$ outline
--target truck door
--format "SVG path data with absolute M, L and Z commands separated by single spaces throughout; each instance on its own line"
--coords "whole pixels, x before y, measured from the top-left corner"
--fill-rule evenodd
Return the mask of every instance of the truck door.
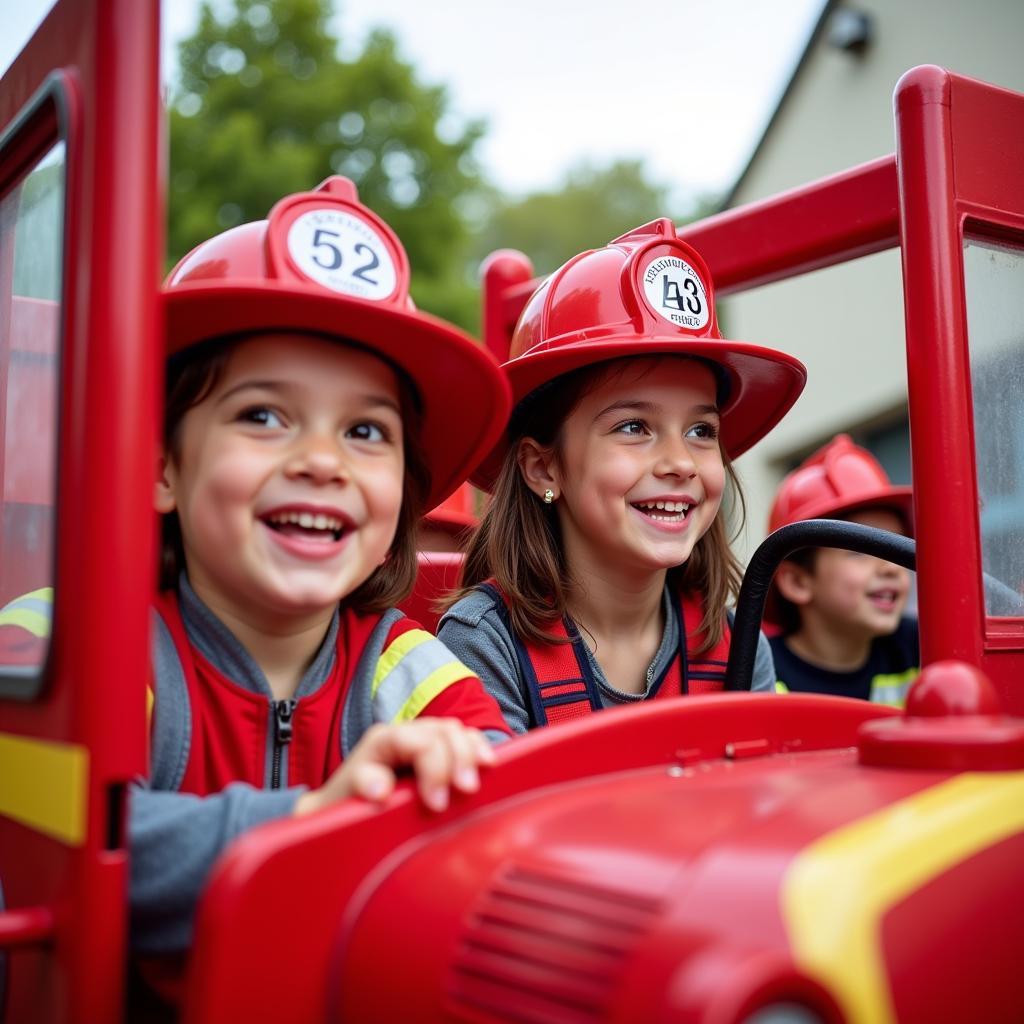
M 1008 713 L 1024 715 L 1024 612 L 1024 412 L 1024 235 L 1024 96 L 925 65 L 906 73 L 896 88 L 897 160 L 906 318 L 911 442 L 914 470 L 920 610 L 923 662 L 954 658 L 982 666 L 996 685 Z
M 0 82 L 0 818 L 0 986 L 0 1019 L 42 1021 L 116 1021 L 121 1017 L 127 926 L 126 785 L 145 766 L 145 691 L 153 553 L 152 489 L 162 340 L 157 310 L 162 227 L 158 163 L 158 8 L 135 0 L 60 0 Z

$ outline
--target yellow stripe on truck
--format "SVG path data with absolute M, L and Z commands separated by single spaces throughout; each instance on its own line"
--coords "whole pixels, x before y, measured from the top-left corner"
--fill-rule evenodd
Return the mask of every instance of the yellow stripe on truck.
M 0 732 L 0 814 L 71 846 L 79 846 L 85 841 L 89 756 L 86 748 L 76 744 L 42 740 Z
M 964 773 L 830 833 L 808 846 L 796 857 L 783 880 L 781 901 L 784 921 L 796 963 L 828 986 L 849 1021 L 895 1024 L 895 1015 L 883 960 L 880 935 L 881 922 L 889 909 L 945 871 L 1024 829 L 1024 772 Z

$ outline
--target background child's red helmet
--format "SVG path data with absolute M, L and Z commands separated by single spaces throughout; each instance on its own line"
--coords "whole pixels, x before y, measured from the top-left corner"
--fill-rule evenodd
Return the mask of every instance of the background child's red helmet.
M 403 370 L 416 388 L 423 407 L 421 441 L 432 477 L 426 508 L 437 505 L 459 485 L 500 436 L 509 410 L 508 386 L 493 356 L 454 326 L 416 310 L 409 295 L 409 265 L 403 246 L 387 224 L 359 201 L 354 183 L 337 175 L 326 180 L 315 191 L 287 196 L 274 205 L 267 220 L 240 225 L 200 244 L 177 264 L 164 286 L 168 356 L 214 338 L 277 331 L 309 332 L 357 342 Z
M 465 482 L 440 504 L 430 510 L 422 517 L 425 524 L 443 530 L 447 530 L 456 535 L 464 533 L 466 529 L 476 526 L 479 521 L 475 511 L 475 505 L 472 486 Z
M 912 501 L 912 488 L 908 486 L 894 486 L 882 467 L 870 452 L 854 443 L 848 435 L 840 434 L 805 460 L 800 466 L 785 477 L 778 490 L 769 517 L 769 533 L 791 523 L 814 518 L 831 518 L 871 508 L 890 508 L 899 514 L 904 521 L 908 536 L 913 534 Z
M 796 401 L 805 384 L 806 370 L 796 358 L 773 349 L 722 339 L 718 328 L 710 273 L 696 251 L 679 239 L 672 221 L 661 219 L 638 228 L 603 247 L 574 257 L 548 278 L 531 297 L 521 315 L 511 340 L 510 358 L 504 365 L 516 404 L 542 385 L 571 370 L 622 357 L 673 354 L 701 357 L 718 367 L 724 385 L 720 399 L 722 446 L 732 458 L 742 453 L 767 433 Z M 496 446 L 473 479 L 481 486 L 489 489 L 497 475 L 509 443 L 507 438 Z

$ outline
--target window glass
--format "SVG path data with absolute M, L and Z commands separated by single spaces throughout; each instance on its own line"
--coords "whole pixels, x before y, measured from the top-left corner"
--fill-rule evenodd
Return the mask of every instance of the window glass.
M 0 673 L 7 676 L 35 676 L 44 662 L 48 644 L 54 558 L 54 521 L 65 175 L 65 146 L 58 142 L 0 197 L 0 482 Z
M 981 529 L 983 571 L 1007 588 L 1008 594 L 988 582 L 985 589 L 987 612 L 992 615 L 1007 614 L 1014 595 L 1024 594 L 1024 392 L 1024 248 L 987 240 L 967 239 L 964 248 L 964 256 Z

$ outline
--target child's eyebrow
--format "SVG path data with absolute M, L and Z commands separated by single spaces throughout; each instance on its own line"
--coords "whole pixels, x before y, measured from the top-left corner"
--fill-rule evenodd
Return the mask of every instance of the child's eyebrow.
M 279 392 L 287 390 L 286 386 L 279 381 L 273 380 L 244 380 L 230 388 L 219 397 L 218 402 L 221 403 L 241 392 L 248 390 L 266 390 Z
M 606 407 L 598 413 L 595 419 L 611 414 L 624 411 L 644 413 L 649 414 L 657 412 L 661 409 L 660 405 L 640 400 L 625 399 L 613 403 Z M 721 412 L 716 405 L 702 405 L 692 406 L 688 411 L 692 415 L 717 415 Z
M 291 386 L 288 382 L 273 379 L 269 380 L 245 380 L 228 389 L 218 398 L 218 404 L 225 402 L 238 393 L 250 390 L 261 390 L 279 393 L 283 393 L 291 390 Z M 370 393 L 359 397 L 367 408 L 383 407 L 395 412 L 398 416 L 402 415 L 401 407 L 397 401 L 387 395 Z

